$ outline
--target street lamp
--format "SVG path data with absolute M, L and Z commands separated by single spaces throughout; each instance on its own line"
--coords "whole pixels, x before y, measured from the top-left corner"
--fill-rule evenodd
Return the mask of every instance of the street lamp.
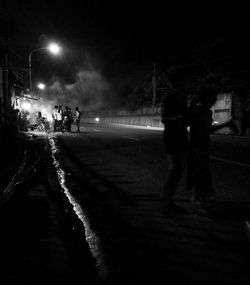
M 44 83 L 40 83 L 36 86 L 41 90 L 44 90 L 46 87 Z
M 51 53 L 55 55 L 59 54 L 61 50 L 60 46 L 59 46 L 55 43 L 51 43 L 46 47 L 39 48 L 32 50 L 29 54 L 29 81 L 30 89 L 30 93 L 32 93 L 32 73 L 31 58 L 33 53 L 37 51 L 43 50 L 47 50 Z
M 59 46 L 55 43 L 50 43 L 47 48 L 51 53 L 55 55 L 59 54 L 61 50 L 60 46 Z

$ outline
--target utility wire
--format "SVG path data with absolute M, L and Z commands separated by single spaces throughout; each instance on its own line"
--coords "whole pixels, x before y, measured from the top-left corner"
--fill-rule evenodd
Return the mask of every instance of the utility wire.
M 7 186 L 2 193 L 0 197 L 0 205 L 6 203 L 9 198 L 13 192 L 15 187 L 19 184 L 32 178 L 36 172 L 37 171 L 35 166 L 40 160 L 40 156 L 32 163 L 28 162 L 27 159 L 27 150 L 25 150 L 23 160 L 18 170 L 12 178 L 10 182 Z M 28 165 L 28 169 L 24 167 Z M 33 170 L 33 171 L 30 175 L 30 171 Z

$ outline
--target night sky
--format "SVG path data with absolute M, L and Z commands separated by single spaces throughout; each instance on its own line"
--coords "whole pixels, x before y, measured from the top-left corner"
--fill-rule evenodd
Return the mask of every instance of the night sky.
M 48 81 L 55 76 L 69 83 L 74 82 L 76 73 L 84 67 L 98 69 L 106 79 L 127 77 L 142 69 L 148 70 L 155 63 L 167 66 L 183 60 L 189 52 L 201 45 L 211 42 L 219 41 L 223 38 L 237 38 L 238 35 L 249 36 L 250 20 L 245 7 L 229 6 L 229 3 L 220 6 L 209 3 L 203 2 L 198 6 L 196 4 L 166 1 L 99 1 L 95 0 L 75 1 L 9 1 L 1 1 L 1 25 L 5 27 L 1 39 L 2 43 L 8 39 L 11 59 L 20 66 L 27 67 L 28 63 L 28 54 L 33 49 L 45 46 L 49 40 L 54 40 L 63 46 L 63 53 L 59 58 L 54 58 L 43 52 L 33 56 L 34 76 Z

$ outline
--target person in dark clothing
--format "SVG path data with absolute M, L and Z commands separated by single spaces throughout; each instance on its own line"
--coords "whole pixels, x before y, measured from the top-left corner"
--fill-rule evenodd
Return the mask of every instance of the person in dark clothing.
M 212 114 L 211 107 L 216 103 L 217 93 L 212 87 L 203 87 L 199 92 L 197 98 L 192 101 L 188 110 L 188 122 L 190 126 L 190 136 L 187 169 L 187 190 L 191 192 L 193 196 L 193 199 L 197 199 L 198 201 L 203 202 L 210 200 L 216 195 L 212 185 L 209 154 L 210 156 L 210 134 L 220 129 L 228 126 L 231 127 L 232 123 L 231 119 L 224 123 L 219 125 L 213 125 L 212 120 Z
M 180 92 L 172 92 L 167 95 L 163 103 L 162 121 L 164 125 L 164 142 L 167 155 L 168 161 L 169 172 L 166 178 L 163 189 L 162 197 L 162 201 L 163 211 L 166 212 L 174 210 L 180 210 L 181 208 L 174 203 L 174 196 L 176 192 L 183 173 L 185 168 L 187 154 L 188 144 L 188 138 L 186 118 L 186 100 L 184 95 Z
M 63 113 L 63 126 L 62 128 L 68 132 L 72 131 L 71 130 L 71 114 L 70 109 L 67 105 L 65 108 L 65 111 Z
M 58 110 L 58 107 L 57 104 L 54 108 L 52 115 L 53 123 L 52 122 L 53 127 L 53 131 L 56 132 L 57 130 L 58 125 L 57 114 Z
M 69 118 L 68 127 L 68 131 L 71 132 L 72 123 L 74 122 L 73 117 L 73 115 L 70 107 L 68 107 L 68 114 Z

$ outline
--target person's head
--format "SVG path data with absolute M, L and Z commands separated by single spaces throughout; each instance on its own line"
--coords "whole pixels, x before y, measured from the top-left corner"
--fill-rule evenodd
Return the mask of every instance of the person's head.
M 62 105 L 59 105 L 59 109 L 62 109 Z
M 166 72 L 168 80 L 170 85 L 169 84 L 170 89 L 176 90 L 176 91 L 185 89 L 186 82 L 187 78 L 187 72 L 184 67 L 180 66 L 172 66 L 174 67 L 170 67 Z
M 215 89 L 211 87 L 203 87 L 199 90 L 198 94 L 198 98 L 197 98 L 199 103 L 200 103 L 204 106 L 210 108 L 215 104 L 217 97 L 217 93 Z
M 53 108 L 58 109 L 58 105 L 54 105 L 56 106 Z
M 79 107 L 75 107 L 75 110 L 78 111 L 79 111 Z

